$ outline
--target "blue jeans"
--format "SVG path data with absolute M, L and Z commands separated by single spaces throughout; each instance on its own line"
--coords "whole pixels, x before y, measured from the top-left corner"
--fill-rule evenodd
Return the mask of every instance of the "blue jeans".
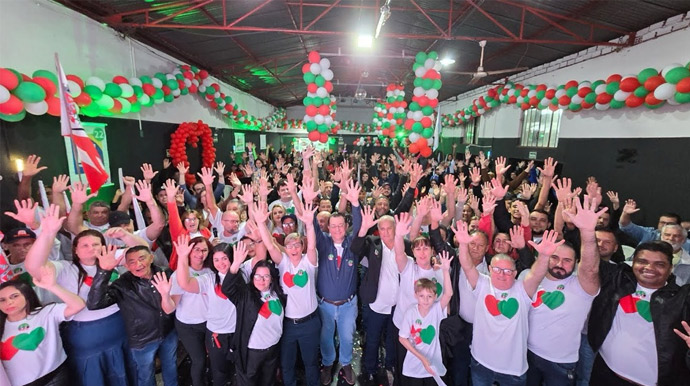
M 163 340 L 158 340 L 151 342 L 140 348 L 132 348 L 131 352 L 137 367 L 137 386 L 155 386 L 155 358 L 157 352 L 159 354 L 162 370 L 162 376 L 165 386 L 177 386 L 177 367 L 176 356 L 178 337 L 176 331 L 172 330 Z
M 527 386 L 541 386 L 543 381 L 543 386 L 575 386 L 575 374 L 576 362 L 572 363 L 556 363 L 545 359 L 528 350 L 527 356 L 529 367 L 527 373 Z
M 519 376 L 504 374 L 495 372 L 485 367 L 472 358 L 470 367 L 471 369 L 472 386 L 492 386 L 494 382 L 498 382 L 502 386 L 522 386 L 526 385 L 526 373 Z
M 451 386 L 470 386 L 470 365 L 472 357 L 471 356 L 470 344 L 472 340 L 473 325 L 468 322 L 462 332 L 463 338 L 451 348 L 453 356 L 449 361 L 450 365 L 448 369 L 452 379 Z
M 590 378 L 596 354 L 592 349 L 589 344 L 587 335 L 582 334 L 579 352 L 579 360 L 576 367 L 576 382 L 577 386 L 589 386 L 590 382 Z
M 398 335 L 395 327 L 392 321 L 392 315 L 395 309 L 389 314 L 380 314 L 370 309 L 368 305 L 363 305 L 363 321 L 366 337 L 363 364 L 365 374 L 375 375 L 377 371 L 378 353 L 382 335 L 385 331 L 385 368 L 393 368 L 396 362 L 396 343 L 398 340 Z
M 339 362 L 344 366 L 350 364 L 352 360 L 354 335 L 356 327 L 356 320 L 358 312 L 356 295 L 350 301 L 338 306 L 334 305 L 322 300 L 319 301 L 319 312 L 321 319 L 321 330 L 320 339 L 322 362 L 323 366 L 331 366 L 335 360 L 335 349 L 334 335 L 337 324 L 339 346 Z
M 321 325 L 318 315 L 297 325 L 287 318 L 284 319 L 283 332 L 281 343 L 281 368 L 285 386 L 296 386 L 295 366 L 297 357 L 297 347 L 299 346 L 300 351 L 305 368 L 307 386 L 319 386 L 320 380 L 319 355 L 319 340 Z

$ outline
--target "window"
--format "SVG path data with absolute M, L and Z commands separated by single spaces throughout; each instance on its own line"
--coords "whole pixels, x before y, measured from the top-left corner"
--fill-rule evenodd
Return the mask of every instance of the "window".
M 461 126 L 465 132 L 463 144 L 477 144 L 477 130 L 479 123 L 480 117 L 477 117 L 465 123 Z
M 562 113 L 562 110 L 551 111 L 550 109 L 545 109 L 541 110 L 535 109 L 529 109 L 524 111 L 522 119 L 522 126 L 520 146 L 529 147 L 533 147 L 556 148 L 558 144 L 559 131 Z

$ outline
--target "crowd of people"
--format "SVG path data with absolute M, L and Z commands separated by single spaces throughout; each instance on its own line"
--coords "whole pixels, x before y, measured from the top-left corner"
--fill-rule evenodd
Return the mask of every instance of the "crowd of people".
M 0 385 L 111 385 L 155 386 L 158 369 L 164 386 L 177 386 L 179 362 L 188 357 L 191 386 L 257 385 L 330 385 L 336 376 L 343 384 L 412 386 L 441 384 L 485 386 L 538 385 L 690 385 L 690 223 L 671 211 L 660 215 L 657 228 L 635 224 L 635 198 L 621 199 L 614 190 L 605 191 L 592 176 L 581 187 L 566 177 L 556 178 L 557 162 L 550 158 L 538 163 L 461 152 L 421 159 L 400 149 L 385 149 L 391 154 L 275 149 L 260 151 L 248 142 L 242 161 L 200 169 L 195 182 L 187 179 L 190 166 L 164 160 L 161 170 L 142 164 L 140 178 L 123 177 L 124 188 L 110 202 L 98 201 L 85 185 L 58 174 L 46 190 L 48 205 L 39 206 L 33 178 L 46 169 L 36 155 L 28 156 L 13 210 L 4 217 L 22 224 L 3 233 L 0 266 Z M 361 341 L 361 363 L 353 367 L 354 353 Z

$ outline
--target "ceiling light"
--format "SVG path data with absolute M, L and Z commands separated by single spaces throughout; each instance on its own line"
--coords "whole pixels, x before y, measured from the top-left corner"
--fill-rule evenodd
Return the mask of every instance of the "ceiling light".
M 358 38 L 358 47 L 363 48 L 371 48 L 373 45 L 373 37 L 370 35 L 364 34 L 360 34 Z
M 442 65 L 447 66 L 452 64 L 455 63 L 455 60 L 451 58 L 446 57 L 446 58 L 441 59 L 440 62 Z
M 390 16 L 391 15 L 390 8 L 390 1 L 392 0 L 387 0 L 385 4 L 380 8 L 380 17 L 378 21 L 375 33 L 375 38 L 378 38 L 380 34 L 381 30 L 383 26 Z

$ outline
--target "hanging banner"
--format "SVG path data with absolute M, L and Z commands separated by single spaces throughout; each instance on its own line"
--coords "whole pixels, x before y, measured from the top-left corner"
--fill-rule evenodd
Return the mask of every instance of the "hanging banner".
M 106 171 L 110 170 L 105 123 L 87 122 L 82 122 L 82 125 L 86 134 L 93 142 L 100 157 L 103 162 L 104 167 Z M 65 147 L 69 169 L 70 181 L 86 181 L 86 177 L 83 168 L 77 161 L 73 153 L 71 139 L 70 137 L 64 137 Z M 105 184 L 110 184 L 111 180 L 110 175 Z

